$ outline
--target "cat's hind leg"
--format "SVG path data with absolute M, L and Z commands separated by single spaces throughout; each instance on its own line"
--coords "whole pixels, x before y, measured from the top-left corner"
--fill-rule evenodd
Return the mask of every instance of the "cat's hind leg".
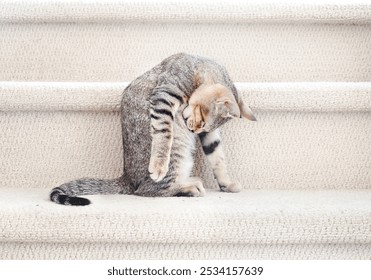
M 163 189 L 159 191 L 159 196 L 180 196 L 195 197 L 199 197 L 204 196 L 206 192 L 200 179 L 196 177 L 191 177 L 190 180 L 182 183 L 170 183 L 168 187 Z

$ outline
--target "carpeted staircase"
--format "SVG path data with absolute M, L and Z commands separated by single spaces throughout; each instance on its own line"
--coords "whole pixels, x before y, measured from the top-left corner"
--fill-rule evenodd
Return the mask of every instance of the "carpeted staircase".
M 371 259 L 371 5 L 257 5 L 246 2 L 220 1 L 209 3 L 166 1 L 101 1 L 75 2 L 60 0 L 34 1 L 4 1 L 0 3 L 0 259 L 9 259 L 270 259 Z M 87 207 L 65 207 L 49 202 L 48 196 L 50 189 L 68 180 L 84 177 L 113 178 L 121 174 L 123 164 L 119 105 L 121 94 L 127 83 L 168 56 L 178 52 L 187 52 L 213 58 L 226 66 L 244 100 L 254 112 L 259 122 L 236 120 L 225 125 L 222 130 L 225 151 L 231 175 L 242 183 L 244 190 L 237 194 L 219 192 L 210 170 L 205 164 L 202 152 L 198 152 L 195 173 L 201 176 L 208 189 L 207 196 L 200 198 L 147 198 L 132 196 L 90 196 L 93 204 Z

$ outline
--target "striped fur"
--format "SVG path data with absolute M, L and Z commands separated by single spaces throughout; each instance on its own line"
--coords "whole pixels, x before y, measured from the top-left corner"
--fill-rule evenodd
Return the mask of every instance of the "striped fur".
M 211 60 L 204 58 L 181 53 L 169 57 L 153 68 L 136 79 L 124 90 L 121 105 L 122 112 L 121 116 L 124 158 L 124 173 L 121 177 L 111 180 L 87 178 L 71 181 L 53 189 L 50 195 L 50 199 L 57 203 L 65 205 L 90 205 L 90 200 L 79 196 L 98 194 L 132 194 L 144 196 L 203 196 L 205 192 L 201 180 L 197 178 L 190 177 L 193 164 L 193 157 L 196 139 L 199 134 L 205 153 L 213 169 L 222 191 L 239 191 L 239 184 L 230 181 L 224 161 L 224 157 L 218 127 L 235 116 L 253 119 L 253 115 L 243 103 L 239 97 L 235 88 L 224 67 Z

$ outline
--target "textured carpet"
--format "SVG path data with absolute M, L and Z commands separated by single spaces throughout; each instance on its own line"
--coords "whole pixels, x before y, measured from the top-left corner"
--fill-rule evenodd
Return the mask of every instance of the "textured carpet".
M 211 2 L 159 0 L 154 1 L 96 0 L 79 2 L 66 0 L 28 1 L 17 0 L 0 2 L 0 259 L 7 259 L 198 259 L 371 259 L 371 5 L 346 4 L 342 5 L 302 5 L 295 1 L 283 5 L 253 4 L 248 1 L 215 1 Z M 111 178 L 121 175 L 123 163 L 119 103 L 125 85 L 166 57 L 177 52 L 188 52 L 213 58 L 226 66 L 245 101 L 253 110 L 259 122 L 235 120 L 222 127 L 223 144 L 231 176 L 240 181 L 244 189 L 239 195 L 216 192 L 216 182 L 199 151 L 194 172 L 202 177 L 208 192 L 204 198 L 146 198 L 131 196 L 92 196 L 93 205 L 84 208 L 64 207 L 48 202 L 48 193 L 51 188 L 72 179 L 89 176 Z
M 150 68 L 169 55 L 182 51 L 211 57 L 226 65 L 234 81 L 247 82 L 328 81 L 349 82 L 370 81 L 371 58 L 371 5 L 353 5 L 351 0 L 348 5 L 300 5 L 293 3 L 285 5 L 253 5 L 245 1 L 216 1 L 208 4 L 197 1 L 187 3 L 165 0 L 133 2 L 129 1 L 99 0 L 84 2 L 60 0 L 38 1 L 26 1 L 1 1 L 0 6 L 0 48 L 2 52 L 0 59 L 0 76 L 2 80 L 121 82 L 130 81 Z
M 230 171 L 233 177 L 239 180 L 245 189 L 371 189 L 371 83 L 238 83 L 237 87 L 247 104 L 251 105 L 258 119 L 258 123 L 241 120 L 234 120 L 222 127 L 223 142 Z M 0 187 L 51 188 L 69 180 L 88 176 L 110 178 L 122 175 L 122 144 L 119 105 L 121 95 L 126 83 L 63 83 L 3 82 L 0 86 L 0 143 L 0 167 L 4 171 L 0 173 Z M 208 188 L 217 188 L 216 183 L 210 170 L 205 162 L 200 152 L 195 167 L 195 173 L 201 176 Z
M 303 244 L 358 244 L 365 251 L 371 244 L 371 190 L 345 191 L 274 191 L 244 191 L 238 194 L 232 194 L 210 191 L 203 198 L 146 198 L 134 196 L 91 196 L 93 204 L 86 207 L 66 207 L 48 202 L 48 191 L 39 189 L 0 189 L 0 226 L 2 230 L 0 242 L 45 243 L 52 245 L 56 243 L 116 243 L 147 244 L 151 245 L 167 243 L 172 244 L 213 244 L 213 246 L 232 244 L 252 245 Z M 10 253 L 2 252 L 3 256 Z

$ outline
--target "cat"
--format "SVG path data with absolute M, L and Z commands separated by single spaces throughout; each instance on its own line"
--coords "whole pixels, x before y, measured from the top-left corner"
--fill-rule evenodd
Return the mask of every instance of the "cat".
M 198 56 L 182 53 L 169 56 L 159 64 L 134 80 L 124 90 L 121 103 L 121 116 L 124 162 L 123 175 L 115 179 L 95 179 L 85 178 L 71 181 L 53 189 L 50 194 L 51 201 L 65 205 L 90 205 L 90 200 L 79 196 L 97 194 L 133 194 L 143 196 L 202 196 L 206 193 L 201 180 L 195 177 L 190 177 L 194 160 L 193 156 L 197 137 L 199 137 L 204 153 L 208 159 L 221 190 L 228 192 L 238 192 L 241 188 L 240 184 L 231 180 L 228 174 L 220 138 L 219 127 L 232 118 L 245 118 L 253 121 L 256 120 L 250 108 L 245 105 L 239 95 L 225 68 L 212 60 Z

